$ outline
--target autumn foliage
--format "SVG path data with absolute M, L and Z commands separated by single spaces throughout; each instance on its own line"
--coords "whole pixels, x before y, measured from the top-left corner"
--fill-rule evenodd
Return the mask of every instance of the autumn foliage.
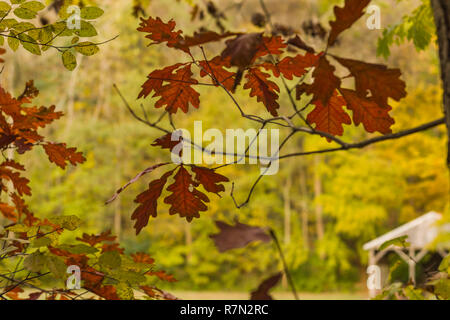
M 337 56 L 330 52 L 338 37 L 361 17 L 370 1 L 346 0 L 344 7 L 335 7 L 336 20 L 329 23 L 331 28 L 325 48 L 319 50 L 308 44 L 293 30 L 290 34 L 262 33 L 218 32 L 203 30 L 191 36 L 185 35 L 174 20 L 164 21 L 158 17 L 141 18 L 141 24 L 137 30 L 145 35 L 151 46 L 162 45 L 185 53 L 188 62 L 181 62 L 150 72 L 137 98 L 155 97 L 154 108 L 163 108 L 169 115 L 175 114 L 180 110 L 186 114 L 193 107 L 198 109 L 200 105 L 200 94 L 196 86 L 205 84 L 203 78 L 209 78 L 209 84 L 220 88 L 230 95 L 240 86 L 260 103 L 273 118 L 265 118 L 255 115 L 264 124 L 281 117 L 292 119 L 297 115 L 315 134 L 324 135 L 330 142 L 332 137 L 343 135 L 346 125 L 362 126 L 369 133 L 389 134 L 395 121 L 390 114 L 392 108 L 389 104 L 390 98 L 397 101 L 406 96 L 405 84 L 398 69 Z M 157 202 L 166 184 L 170 184 L 166 190 L 172 193 L 163 200 L 170 205 L 169 214 L 177 214 L 189 221 L 200 216 L 200 212 L 206 211 L 209 198 L 197 187 L 202 186 L 205 191 L 217 194 L 224 190 L 223 184 L 229 180 L 212 169 L 181 164 L 150 183 L 148 189 L 136 197 L 138 205 L 132 215 L 137 235 L 148 223 L 149 217 L 157 217 Z M 286 115 L 279 102 L 282 89 L 274 80 L 278 78 L 282 81 L 293 103 L 295 113 L 291 116 Z M 155 141 L 152 145 L 172 151 L 179 141 L 169 132 Z M 223 50 L 211 59 L 207 57 L 202 46 L 208 43 L 224 41 Z M 296 106 L 294 99 L 300 100 L 305 96 L 310 98 L 308 105 L 314 107 L 304 116 Z M 343 78 L 353 78 L 354 86 L 342 87 Z M 297 85 L 292 89 L 287 87 L 285 80 L 297 80 Z M 347 70 L 346 76 L 339 76 L 336 71 L 338 66 Z M 295 98 L 290 94 L 295 89 Z M 167 182 L 171 176 L 174 182 Z M 122 187 L 114 197 L 121 192 Z M 202 56 L 197 60 L 196 55 Z

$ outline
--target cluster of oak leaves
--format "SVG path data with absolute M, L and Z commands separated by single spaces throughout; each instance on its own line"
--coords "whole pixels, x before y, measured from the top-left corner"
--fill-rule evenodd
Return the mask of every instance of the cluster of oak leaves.
M 183 51 L 186 55 L 188 62 L 178 63 L 150 73 L 138 97 L 145 98 L 152 94 L 151 98 L 156 98 L 155 108 L 163 108 L 170 114 L 175 114 L 179 109 L 187 113 L 190 105 L 199 109 L 201 95 L 194 89 L 199 83 L 192 71 L 195 67 L 199 77 L 209 79 L 213 84 L 232 94 L 238 85 L 243 82 L 243 88 L 249 90 L 250 97 L 255 97 L 273 117 L 278 117 L 280 106 L 278 102 L 280 87 L 270 78 L 299 79 L 299 83 L 296 87 L 296 98 L 300 99 L 303 94 L 312 96 L 311 103 L 315 108 L 306 116 L 307 125 L 314 126 L 315 131 L 334 136 L 344 135 L 344 124 L 363 125 L 366 131 L 386 134 L 390 133 L 394 120 L 389 114 L 392 108 L 388 104 L 389 97 L 397 101 L 406 96 L 405 83 L 400 79 L 401 73 L 399 69 L 390 69 L 383 65 L 374 64 L 339 57 L 328 53 L 328 49 L 335 43 L 340 33 L 349 28 L 364 14 L 364 10 L 371 0 L 347 0 L 343 8 L 335 7 L 336 20 L 330 22 L 331 29 L 325 51 L 317 52 L 309 46 L 297 35 L 287 39 L 277 35 L 267 36 L 261 33 L 247 33 L 225 32 L 220 34 L 213 31 L 203 31 L 190 36 L 184 36 L 182 30 L 177 30 L 175 21 L 164 22 L 159 18 L 142 19 L 138 31 L 145 33 L 152 45 L 164 44 L 173 49 Z M 157 202 L 169 178 L 174 174 L 174 182 L 166 188 L 171 194 L 164 199 L 165 203 L 170 205 L 169 214 L 178 214 L 189 221 L 200 217 L 199 213 L 207 210 L 206 203 L 210 201 L 206 194 L 198 189 L 200 185 L 209 193 L 218 194 L 225 189 L 221 183 L 229 180 L 212 169 L 182 164 L 165 173 L 158 179 L 151 182 L 148 189 L 139 195 L 135 200 L 139 205 L 132 215 L 137 235 L 148 224 L 149 216 L 157 217 Z M 191 47 L 198 47 L 206 43 L 217 42 L 230 37 L 220 55 L 209 59 L 203 54 L 203 60 L 196 60 L 191 51 Z M 345 78 L 354 78 L 355 89 L 342 88 L 342 79 L 334 74 L 336 69 L 330 61 L 338 62 L 350 72 Z M 179 141 L 172 141 L 172 134 L 168 133 L 155 141 L 153 145 L 172 151 Z M 162 163 L 147 169 L 139 174 L 135 179 L 158 168 L 169 165 L 169 163 Z M 294 56 L 285 56 L 288 50 L 299 49 L 305 52 Z M 304 80 L 310 71 L 312 80 L 310 84 Z M 111 201 L 129 185 L 128 184 L 116 193 Z M 352 111 L 351 118 L 348 111 Z
M 262 104 L 273 117 L 278 117 L 280 87 L 269 78 L 300 79 L 295 91 L 298 100 L 304 94 L 312 96 L 311 103 L 315 107 L 305 119 L 316 131 L 338 136 L 343 134 L 345 124 L 363 125 L 366 131 L 388 134 L 394 121 L 389 114 L 388 98 L 399 100 L 407 94 L 399 69 L 389 69 L 385 66 L 343 58 L 328 53 L 328 49 L 335 43 L 340 33 L 349 28 L 361 17 L 370 0 L 346 0 L 343 8 L 335 7 L 336 20 L 330 22 L 331 29 L 325 51 L 319 52 L 309 46 L 297 35 L 287 39 L 280 36 L 269 36 L 259 33 L 216 32 L 205 31 L 186 37 L 173 20 L 166 23 L 159 18 L 143 19 L 139 28 L 153 44 L 164 44 L 171 48 L 185 52 L 191 62 L 179 63 L 151 72 L 138 97 L 156 96 L 155 108 L 163 108 L 173 115 L 180 109 L 187 114 L 190 105 L 198 109 L 200 94 L 193 88 L 200 83 L 194 76 L 192 68 L 197 67 L 201 78 L 208 77 L 214 85 L 232 93 L 240 83 Z M 81 224 L 76 216 L 61 216 L 50 220 L 37 218 L 28 208 L 22 196 L 31 196 L 30 182 L 19 173 L 25 169 L 20 163 L 6 159 L 0 166 L 1 190 L 12 200 L 7 203 L 0 203 L 0 211 L 12 224 L 0 229 L 0 260 L 15 258 L 24 269 L 0 273 L 0 283 L 9 283 L 0 294 L 0 298 L 23 299 L 23 285 L 36 289 L 26 299 L 78 299 L 88 294 L 89 298 L 114 299 L 134 299 L 136 291 L 149 299 L 176 299 L 169 294 L 153 285 L 155 278 L 165 281 L 175 281 L 174 277 L 155 269 L 154 261 L 148 254 L 142 253 L 127 255 L 109 232 L 93 235 L 83 234 L 76 244 L 60 244 L 58 238 L 64 230 L 73 231 Z M 30 107 L 33 98 L 37 96 L 38 91 L 30 81 L 21 95 L 15 99 L 0 87 L 0 147 L 3 152 L 10 148 L 21 154 L 41 145 L 52 162 L 64 169 L 68 163 L 74 165 L 86 161 L 81 153 L 63 143 L 48 142 L 37 131 L 62 116 L 62 112 L 55 112 L 55 107 Z M 206 210 L 209 199 L 198 187 L 217 195 L 225 190 L 223 183 L 229 179 L 208 168 L 182 164 L 177 165 L 149 184 L 149 188 L 135 198 L 138 205 L 132 215 L 137 235 L 148 223 L 150 216 L 157 217 L 157 202 L 171 176 L 173 181 L 167 188 L 170 193 L 163 201 L 170 205 L 169 214 L 178 214 L 190 221 Z M 220 232 L 212 237 L 220 251 L 243 247 L 254 240 L 271 241 L 267 231 L 260 228 L 247 226 L 236 221 L 234 226 L 217 221 Z M 64 289 L 47 290 L 34 285 L 35 281 L 47 275 L 63 280 L 67 278 L 66 270 L 71 264 L 81 267 L 82 293 Z M 195 60 L 190 48 L 232 37 L 221 54 L 211 59 Z M 277 274 L 262 282 L 252 294 L 252 299 L 270 299 L 269 290 L 279 282 L 282 274 Z M 338 63 L 350 71 L 345 78 L 354 77 L 355 89 L 341 88 L 342 78 L 335 75 L 335 68 L 331 62 Z M 108 202 L 112 202 L 131 183 L 160 167 L 171 166 L 171 163 L 161 163 L 144 170 L 118 191 Z M 179 141 L 172 141 L 170 133 L 154 141 L 153 145 L 172 150 Z M 304 54 L 285 56 L 288 47 L 302 50 Z M 14 276 L 22 270 L 27 276 L 20 280 Z M 303 81 L 311 71 L 311 84 Z

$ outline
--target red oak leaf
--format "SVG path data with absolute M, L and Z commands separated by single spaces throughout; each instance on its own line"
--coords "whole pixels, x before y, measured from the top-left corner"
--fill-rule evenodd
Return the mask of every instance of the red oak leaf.
M 115 251 L 119 253 L 120 254 L 124 254 L 125 249 L 124 248 L 120 248 L 120 244 L 116 243 L 111 243 L 113 244 L 103 244 L 101 248 L 101 251 L 102 253 L 111 251 Z
M 228 71 L 224 68 L 230 68 L 231 66 L 230 58 L 223 58 L 218 56 L 209 61 L 204 60 L 199 62 L 199 63 L 202 68 L 200 72 L 200 76 L 203 77 L 211 75 L 213 78 L 213 83 L 217 85 L 221 84 L 230 91 L 232 91 L 234 86 L 235 78 L 236 73 Z
M 168 274 L 164 271 L 150 271 L 145 274 L 149 275 L 153 275 L 156 276 L 161 280 L 171 282 L 176 282 L 177 280 L 173 277 L 175 276 L 171 275 Z
M 182 217 L 185 217 L 188 222 L 191 222 L 193 218 L 200 218 L 199 212 L 208 210 L 204 202 L 209 202 L 209 198 L 204 194 L 196 189 L 198 185 L 192 178 L 191 174 L 181 165 L 174 178 L 176 180 L 166 189 L 173 193 L 165 198 L 164 202 L 171 205 L 169 212 L 170 215 L 178 214 Z
M 215 222 L 220 231 L 218 234 L 210 235 L 210 237 L 214 242 L 220 252 L 224 252 L 233 249 L 238 248 L 242 248 L 246 246 L 250 243 L 254 241 L 258 241 L 269 242 L 271 238 L 264 229 L 259 227 L 255 227 L 240 223 L 236 220 L 234 226 L 220 221 Z
M 192 79 L 191 65 L 187 65 L 187 66 L 177 70 L 174 76 L 170 79 L 168 84 L 164 85 L 156 92 L 154 96 L 159 96 L 160 98 L 155 105 L 156 108 L 160 108 L 164 106 L 167 111 L 172 114 L 176 113 L 180 109 L 187 114 L 190 103 L 195 108 L 199 108 L 200 101 L 199 98 L 200 94 L 191 87 L 199 82 L 193 78 Z
M 383 134 L 388 134 L 392 132 L 390 127 L 395 123 L 394 119 L 389 116 L 389 112 L 392 108 L 381 107 L 371 98 L 365 98 L 358 95 L 355 91 L 347 89 L 341 89 L 340 91 L 347 102 L 347 108 L 353 112 L 353 121 L 357 127 L 362 122 L 366 131 L 372 133 L 377 131 Z
M 114 241 L 116 238 L 116 236 L 111 235 L 111 230 L 107 230 L 109 231 L 102 232 L 101 234 L 97 235 L 92 234 L 90 235 L 83 233 L 82 238 L 77 237 L 76 240 L 87 243 L 91 246 L 94 246 L 99 243 L 106 241 Z
M 17 220 L 17 215 L 15 211 L 15 208 L 5 203 L 0 202 L 0 211 L 6 219 L 16 222 Z
M 146 98 L 152 91 L 158 92 L 163 86 L 163 82 L 171 78 L 174 71 L 184 64 L 178 62 L 177 64 L 170 66 L 164 68 L 160 70 L 156 70 L 152 72 L 147 76 L 148 80 L 142 85 L 142 89 L 139 94 L 138 99 L 142 97 Z
M 202 167 L 192 166 L 192 171 L 196 174 L 195 179 L 197 181 L 204 187 L 206 191 L 213 193 L 219 194 L 219 192 L 225 191 L 225 187 L 221 184 L 218 183 L 223 182 L 227 182 L 230 180 L 224 176 L 217 173 L 212 169 Z
M 257 51 L 259 51 L 261 47 L 261 43 L 263 42 L 263 37 L 261 33 L 251 33 L 247 34 L 241 35 L 234 38 L 226 41 L 226 46 L 221 55 L 223 59 L 229 57 L 231 65 L 239 67 L 242 70 L 246 68 L 254 61 Z
M 66 166 L 66 162 L 70 162 L 74 167 L 78 163 L 82 163 L 86 161 L 86 160 L 81 152 L 76 152 L 76 148 L 67 148 L 65 143 L 45 143 L 43 147 L 51 162 L 53 162 L 64 170 Z
M 400 69 L 388 69 L 385 65 L 365 63 L 360 61 L 335 57 L 338 62 L 350 70 L 355 79 L 356 92 L 362 97 L 366 97 L 369 90 L 373 100 L 381 107 L 389 108 L 388 101 L 388 97 L 398 101 L 406 96 L 405 86 L 406 87 L 405 82 L 400 79 L 401 73 Z
M 153 142 L 152 146 L 159 146 L 163 149 L 168 149 L 172 152 L 175 147 L 180 144 L 180 143 L 183 139 L 182 137 L 182 133 L 180 130 L 172 133 L 169 133 L 157 139 Z M 179 151 L 178 155 L 181 156 L 182 154 L 182 147 Z
M 308 68 L 315 67 L 319 60 L 319 56 L 312 54 L 308 52 L 304 56 L 300 54 L 294 57 L 286 57 L 276 64 L 266 62 L 261 65 L 267 70 L 271 70 L 275 77 L 279 77 L 281 73 L 286 79 L 291 80 L 295 77 L 299 77 L 303 76 L 306 72 Z
M 160 178 L 151 182 L 148 189 L 136 197 L 135 202 L 140 204 L 134 211 L 131 217 L 132 220 L 136 220 L 134 227 L 136 230 L 136 235 L 138 235 L 142 229 L 147 225 L 150 216 L 157 217 L 157 201 L 161 194 L 166 183 L 168 178 L 173 174 L 173 169 L 165 174 Z
M 269 80 L 270 76 L 269 74 L 263 72 L 257 68 L 251 68 L 246 75 L 247 81 L 244 86 L 244 89 L 251 89 L 250 94 L 251 98 L 252 97 L 256 96 L 258 101 L 263 103 L 268 111 L 274 116 L 278 115 L 277 109 L 280 107 L 277 101 L 278 97 L 277 91 L 278 93 L 280 90 L 277 84 Z
M 336 6 L 334 8 L 334 12 L 336 17 L 336 21 L 330 21 L 331 31 L 328 40 L 328 45 L 330 46 L 334 44 L 336 40 L 340 33 L 349 28 L 359 19 L 364 15 L 364 11 L 365 7 L 369 4 L 371 0 L 345 0 L 345 4 L 343 8 Z
M 321 56 L 319 60 L 318 64 L 313 73 L 314 81 L 311 85 L 304 85 L 297 86 L 297 96 L 298 98 L 300 89 L 305 89 L 306 94 L 313 94 L 313 101 L 320 101 L 323 105 L 327 105 L 329 100 L 333 95 L 337 88 L 340 88 L 341 80 L 334 75 L 335 67 L 331 65 L 325 56 Z
M 0 166 L 0 179 L 6 179 L 12 182 L 14 188 L 18 193 L 21 197 L 23 194 L 27 195 L 31 195 L 31 189 L 28 185 L 29 181 L 28 179 L 20 176 L 20 173 L 11 170 L 10 168 L 18 169 L 19 170 L 24 170 L 23 166 L 19 165 L 12 161 L 5 161 Z M 2 189 L 4 189 L 4 185 L 2 183 Z
M 263 281 L 255 291 L 251 292 L 251 300 L 272 300 L 274 299 L 270 296 L 269 292 L 272 288 L 276 286 L 281 279 L 283 273 L 279 273 Z
M 324 132 L 329 133 L 336 136 L 337 135 L 342 136 L 344 131 L 343 124 L 351 124 L 351 119 L 349 115 L 345 112 L 343 108 L 346 104 L 345 100 L 342 96 L 338 96 L 336 91 L 330 99 L 327 105 L 324 106 L 319 100 L 312 102 L 315 106 L 314 110 L 308 114 L 307 119 L 308 123 L 316 124 L 315 129 Z
M 138 252 L 130 255 L 132 257 L 134 262 L 139 263 L 150 264 L 154 264 L 155 260 L 148 255 L 147 253 Z
M 283 54 L 283 49 L 287 47 L 287 45 L 284 41 L 282 37 L 280 36 L 267 37 L 263 36 L 262 41 L 254 57 L 254 59 L 256 59 L 270 54 L 273 55 Z
M 155 19 L 150 16 L 147 20 L 142 18 L 141 19 L 140 27 L 136 30 L 149 34 L 145 37 L 157 43 L 161 43 L 166 42 L 168 47 L 176 47 L 179 42 L 183 39 L 181 30 L 174 31 L 176 25 L 175 21 L 171 20 L 169 22 L 165 23 L 158 17 Z

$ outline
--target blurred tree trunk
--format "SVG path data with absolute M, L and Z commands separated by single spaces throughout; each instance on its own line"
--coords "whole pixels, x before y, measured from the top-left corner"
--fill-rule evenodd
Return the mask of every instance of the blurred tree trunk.
M 300 204 L 301 212 L 302 234 L 304 244 L 304 248 L 307 250 L 309 249 L 309 245 L 308 224 L 308 210 L 307 197 L 306 174 L 306 168 L 302 165 L 300 169 L 300 175 L 299 180 L 300 186 L 301 200 Z
M 315 203 L 316 224 L 317 236 L 320 241 L 323 238 L 324 234 L 323 213 L 323 208 L 318 200 L 322 194 L 322 181 L 319 169 L 319 165 L 321 160 L 321 156 L 314 156 L 314 192 L 316 204 Z
M 189 264 L 191 259 L 192 238 L 191 228 L 191 224 L 187 222 L 185 222 L 185 243 L 187 251 L 186 252 L 186 264 Z
M 441 76 L 443 84 L 443 98 L 444 110 L 448 132 L 448 148 L 447 165 L 450 169 L 450 1 L 446 0 L 431 0 L 431 4 L 433 9 L 437 31 L 439 50 Z
M 121 212 L 121 200 L 119 196 L 114 203 L 114 232 L 117 237 L 118 240 L 120 240 L 122 226 L 121 217 L 122 219 Z M 121 165 L 120 161 L 117 161 L 115 173 L 115 185 L 118 185 L 117 186 L 121 184 Z M 117 143 L 116 148 L 116 159 L 119 159 L 118 160 L 122 158 L 122 148 L 120 143 Z
M 283 191 L 284 211 L 284 242 L 286 245 L 290 243 L 291 239 L 291 203 L 290 194 L 292 183 L 292 179 L 290 175 L 287 178 Z

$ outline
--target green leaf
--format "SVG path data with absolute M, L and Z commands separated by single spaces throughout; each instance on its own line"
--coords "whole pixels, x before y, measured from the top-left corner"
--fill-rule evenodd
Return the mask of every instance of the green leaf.
M 42 247 L 46 247 L 52 243 L 51 239 L 47 237 L 43 237 L 36 239 L 31 242 L 31 247 L 38 248 Z
M 104 268 L 115 269 L 119 268 L 121 265 L 121 259 L 120 254 L 116 251 L 109 251 L 104 253 L 100 256 L 99 261 L 100 266 Z
M 17 8 L 13 11 L 16 16 L 22 19 L 33 19 L 36 17 L 37 13 L 37 12 L 34 11 L 26 8 L 22 8 L 21 7 Z
M 27 0 L 11 0 L 11 4 L 20 4 L 26 1 Z
M 20 8 L 23 8 L 36 12 L 43 10 L 45 7 L 45 5 L 40 2 L 36 1 L 29 1 L 20 5 Z
M 11 6 L 7 3 L 3 1 L 0 1 L 0 11 L 5 12 L 5 13 L 9 11 L 10 9 L 11 11 Z
M 448 270 L 450 267 L 450 254 L 443 259 L 439 266 L 439 271 L 444 272 L 448 272 Z
M 130 284 L 131 285 L 138 285 L 146 281 L 146 278 L 144 274 L 137 272 L 120 270 L 117 272 L 115 272 L 113 278 L 120 280 L 122 282 L 126 282 Z
M 77 61 L 75 56 L 71 51 L 67 50 L 62 54 L 62 58 L 63 64 L 67 69 L 71 71 L 75 69 L 77 65 Z
M 382 244 L 379 248 L 380 251 L 385 249 L 392 245 L 397 246 L 404 247 L 408 247 L 410 244 L 406 241 L 408 237 L 408 236 L 405 235 L 405 236 L 398 237 L 387 241 Z
M 31 53 L 37 55 L 41 55 L 41 53 L 40 46 L 38 45 L 36 40 L 35 40 L 30 36 L 26 34 L 20 34 L 19 37 L 21 43 L 24 48 Z
M 19 40 L 15 38 L 11 37 L 8 37 L 8 41 L 7 41 L 10 48 L 14 51 L 16 51 L 18 48 L 20 44 Z M 12 30 L 10 33 L 11 36 L 12 32 Z
M 31 228 L 23 224 L 16 224 L 12 226 L 6 228 L 6 230 L 13 232 L 21 233 L 22 232 L 28 232 L 30 229 Z
M 67 267 L 64 262 L 60 257 L 54 256 L 49 256 L 47 259 L 47 266 L 49 270 L 56 278 L 61 279 L 65 279 L 66 275 Z
M 80 42 L 75 48 L 76 51 L 86 56 L 91 56 L 99 52 L 99 47 L 91 42 Z
M 81 224 L 82 220 L 76 216 L 74 215 L 66 215 L 68 216 L 63 216 L 51 218 L 50 221 L 56 224 L 61 226 L 61 227 L 70 231 L 73 231 L 77 229 Z
M 80 13 L 81 18 L 85 19 L 90 20 L 96 19 L 103 15 L 104 11 L 100 8 L 96 7 L 85 7 L 81 9 L 81 15 Z
M 79 36 L 82 37 L 92 37 L 97 35 L 97 32 L 94 26 L 90 23 L 86 21 L 82 20 L 80 24 L 80 29 L 78 30 L 74 30 L 74 33 Z
M 70 36 L 74 35 L 73 34 L 74 30 L 67 28 L 67 24 L 64 22 L 61 21 L 51 25 L 52 29 L 56 36 L 57 35 L 61 37 Z
M 116 287 L 116 292 L 118 296 L 121 300 L 134 300 L 134 295 L 133 291 L 131 287 L 125 283 L 121 282 Z
M 425 298 L 422 293 L 422 291 L 421 289 L 417 289 L 410 285 L 404 288 L 404 293 L 406 297 L 410 300 L 425 300 Z
M 3 30 L 6 28 L 11 28 L 17 24 L 18 24 L 18 21 L 15 19 L 4 19 L 4 20 L 0 22 L 0 29 Z
M 443 299 L 448 300 L 450 299 L 450 279 L 441 279 L 435 286 L 435 293 L 442 297 Z
M 45 267 L 47 262 L 46 256 L 38 251 L 37 251 L 26 257 L 23 263 L 25 269 L 32 272 L 38 272 L 42 271 Z

